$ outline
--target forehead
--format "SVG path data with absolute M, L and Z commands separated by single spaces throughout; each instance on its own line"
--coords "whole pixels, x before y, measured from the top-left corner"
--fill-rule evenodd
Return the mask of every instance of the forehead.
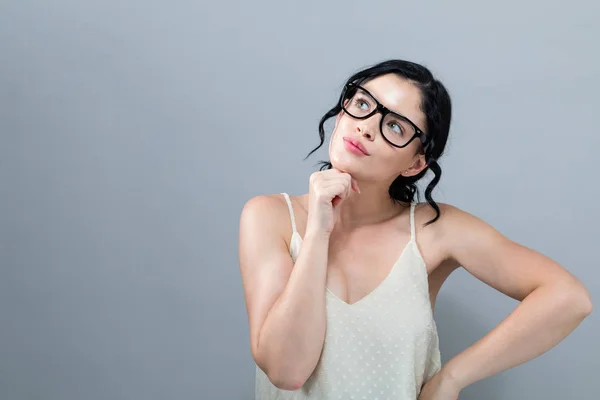
M 424 125 L 425 117 L 420 108 L 421 100 L 421 94 L 419 89 L 409 81 L 401 77 L 394 74 L 386 74 L 372 79 L 367 82 L 364 82 L 360 85 L 370 92 L 378 101 L 391 110 L 405 116 L 423 129 Z

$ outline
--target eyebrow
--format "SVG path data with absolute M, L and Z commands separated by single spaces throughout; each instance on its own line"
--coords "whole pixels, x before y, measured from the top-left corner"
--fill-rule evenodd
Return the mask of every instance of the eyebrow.
M 358 85 L 360 88 L 370 95 L 370 96 L 389 110 L 394 114 L 407 120 L 411 122 L 418 130 L 422 131 L 421 128 L 408 117 L 404 114 L 396 111 L 382 104 L 380 100 L 375 96 L 367 89 L 363 86 L 362 85 Z

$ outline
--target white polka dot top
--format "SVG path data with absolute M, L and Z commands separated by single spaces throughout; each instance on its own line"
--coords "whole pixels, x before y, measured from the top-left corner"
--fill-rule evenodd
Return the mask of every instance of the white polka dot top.
M 356 302 L 349 304 L 334 295 L 330 290 L 326 289 L 326 333 L 322 353 L 317 365 L 310 377 L 300 389 L 293 391 L 280 389 L 274 386 L 263 371 L 256 365 L 255 400 L 322 399 L 417 400 L 422 385 L 437 373 L 441 366 L 438 336 L 430 301 L 426 266 L 415 242 L 414 212 L 416 205 L 413 201 L 410 212 L 411 238 L 386 278 L 369 294 Z M 293 230 L 290 248 L 291 257 L 295 261 L 301 248 L 302 239 L 296 230 L 293 209 L 288 195 L 283 192 L 289 207 Z

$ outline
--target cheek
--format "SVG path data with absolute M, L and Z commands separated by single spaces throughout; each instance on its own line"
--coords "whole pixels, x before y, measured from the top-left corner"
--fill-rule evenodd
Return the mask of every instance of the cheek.
M 392 148 L 390 145 L 386 148 L 380 150 L 380 160 L 377 161 L 382 167 L 390 171 L 393 171 L 394 174 L 399 174 L 407 168 L 412 165 L 412 159 L 411 154 L 415 150 L 409 147 L 404 149 L 396 148 Z

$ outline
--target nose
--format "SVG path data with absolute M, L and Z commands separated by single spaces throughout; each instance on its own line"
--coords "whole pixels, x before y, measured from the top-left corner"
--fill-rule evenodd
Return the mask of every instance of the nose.
M 362 136 L 371 141 L 375 139 L 375 132 L 379 129 L 373 118 L 369 118 L 369 119 L 361 121 L 361 123 L 358 123 L 356 127 L 357 133 Z

